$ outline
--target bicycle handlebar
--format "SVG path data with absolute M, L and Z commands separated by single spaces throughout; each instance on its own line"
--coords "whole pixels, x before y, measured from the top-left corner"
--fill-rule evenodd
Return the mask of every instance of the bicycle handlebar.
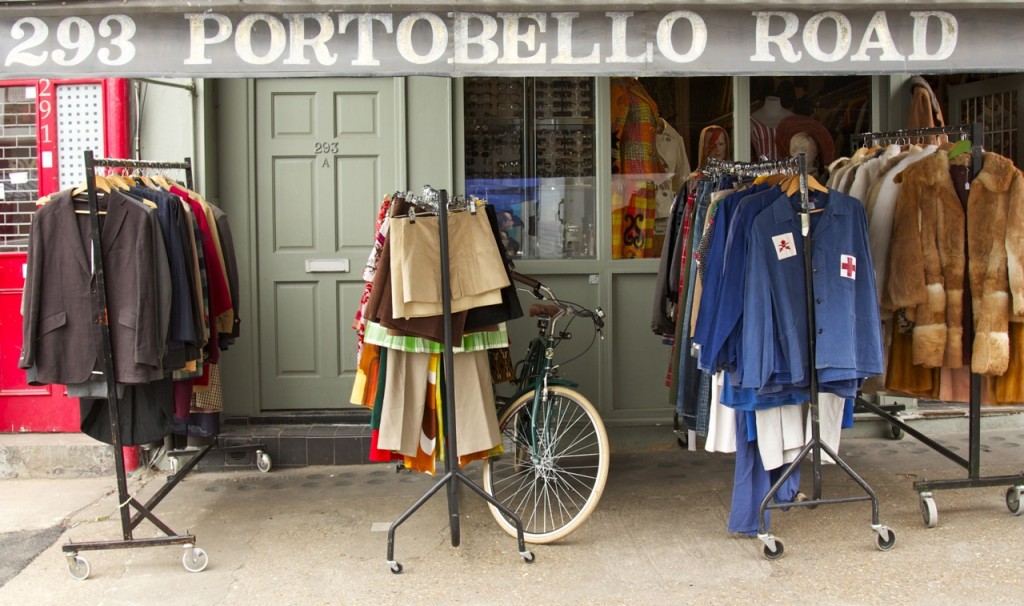
M 536 291 L 542 286 L 542 283 L 534 278 L 512 270 L 511 276 L 514 280 L 523 284 Z
M 594 310 L 591 310 L 578 304 L 559 300 L 549 288 L 545 286 L 538 280 L 532 277 L 514 271 L 510 274 L 514 280 L 523 284 L 530 288 L 534 297 L 538 299 L 544 299 L 552 301 L 562 307 L 573 312 L 576 315 L 587 317 L 592 319 L 599 333 L 604 326 L 605 312 L 599 307 Z

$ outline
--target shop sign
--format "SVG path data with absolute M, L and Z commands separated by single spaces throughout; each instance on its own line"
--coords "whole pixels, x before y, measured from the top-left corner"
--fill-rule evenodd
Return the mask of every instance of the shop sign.
M 835 11 L 737 10 L 694 11 L 683 8 L 669 11 L 383 12 L 207 12 L 41 15 L 0 13 L 0 52 L 7 77 L 67 75 L 181 76 L 186 77 L 434 74 L 438 75 L 617 74 L 650 75 L 666 74 L 855 73 L 989 71 L 1018 67 L 1007 49 L 1020 40 L 1024 22 L 1016 11 L 860 10 Z

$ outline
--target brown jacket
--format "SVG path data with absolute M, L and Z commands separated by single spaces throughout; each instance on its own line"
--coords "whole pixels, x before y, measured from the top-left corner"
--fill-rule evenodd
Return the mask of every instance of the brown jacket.
M 969 270 L 975 329 L 971 371 L 981 374 L 1003 376 L 1009 365 L 1009 320 L 1024 321 L 1024 195 L 1024 177 L 1009 159 L 994 153 L 985 153 L 982 171 L 971 183 L 967 215 Z
M 965 263 L 965 218 L 962 205 L 956 194 L 950 172 L 947 154 L 940 151 L 910 165 L 894 178 L 901 184 L 893 218 L 893 232 L 886 286 L 889 296 L 882 299 L 894 309 L 906 308 L 914 321 L 912 355 L 913 363 L 920 366 L 957 368 L 962 366 L 962 312 Z

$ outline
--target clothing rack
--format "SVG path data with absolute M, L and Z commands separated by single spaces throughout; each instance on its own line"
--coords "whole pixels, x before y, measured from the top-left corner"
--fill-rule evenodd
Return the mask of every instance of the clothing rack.
M 436 190 L 425 185 L 422 198 L 414 197 L 413 202 L 420 206 L 436 210 L 439 221 L 440 275 L 444 340 L 443 363 L 444 376 L 445 454 L 444 464 L 445 474 L 389 527 L 387 541 L 387 563 L 392 573 L 400 574 L 404 568 L 394 557 L 394 537 L 396 529 L 443 487 L 447 487 L 450 533 L 452 547 L 458 547 L 460 543 L 459 484 L 463 483 L 482 498 L 493 505 L 514 523 L 516 528 L 519 554 L 528 564 L 535 560 L 534 554 L 526 549 L 522 522 L 518 516 L 472 481 L 462 472 L 459 463 L 456 434 L 456 411 L 454 389 L 454 372 L 448 228 L 449 198 L 446 189 Z
M 981 445 L 981 377 L 972 371 L 970 378 L 970 391 L 968 407 L 968 459 L 964 458 L 906 423 L 877 404 L 862 398 L 856 399 L 859 406 L 883 418 L 892 425 L 913 436 L 927 446 L 967 470 L 969 477 L 961 479 L 916 481 L 913 488 L 918 491 L 923 520 L 926 527 L 934 527 L 938 520 L 938 512 L 933 493 L 938 490 L 1003 486 L 1009 484 L 1005 497 L 1008 509 L 1017 516 L 1022 512 L 1021 495 L 1024 490 L 1024 474 L 982 477 L 980 471 Z M 914 137 L 944 135 L 958 135 L 961 139 L 968 138 L 972 141 L 972 179 L 981 171 L 984 133 L 982 123 L 975 123 L 907 131 L 895 131 L 855 135 L 861 140 L 878 144 L 902 142 Z M 970 257 L 966 257 L 965 280 L 969 273 Z
M 713 158 L 707 158 L 703 172 L 712 175 L 733 175 L 743 177 L 753 177 L 771 174 L 796 174 L 800 170 L 796 158 L 791 158 L 753 162 L 726 161 Z
M 192 165 L 189 157 L 182 162 L 157 162 L 94 158 L 92 150 L 85 150 L 84 155 L 90 226 L 90 251 L 95 287 L 92 299 L 94 316 L 101 343 L 100 359 L 106 381 L 113 453 L 118 493 L 118 504 L 122 533 L 122 540 L 69 543 L 62 546 L 71 576 L 80 580 L 87 578 L 90 571 L 89 563 L 79 555 L 79 551 L 179 545 L 184 546 L 183 565 L 189 572 L 201 572 L 209 563 L 207 553 L 195 545 L 195 536 L 189 533 L 178 534 L 153 514 L 152 510 L 204 456 L 213 445 L 207 445 L 195 456 L 168 478 L 167 482 L 144 505 L 128 492 L 121 438 L 116 386 L 110 337 L 104 269 L 101 248 L 96 171 L 96 167 L 112 167 L 138 169 L 176 169 L 185 171 L 187 187 L 192 188 Z M 147 519 L 167 536 L 153 538 L 134 538 L 133 531 L 143 519 Z M 137 512 L 133 517 L 129 507 L 134 508 Z
M 861 133 L 851 135 L 851 152 L 861 147 L 866 147 L 870 144 L 877 145 L 908 143 L 927 137 L 956 135 L 959 140 L 969 139 L 980 147 L 980 143 L 983 139 L 983 126 L 979 123 L 936 127 L 877 132 Z
M 764 543 L 763 553 L 767 559 L 776 560 L 784 555 L 784 544 L 767 530 L 766 515 L 768 509 L 783 509 L 865 501 L 870 501 L 872 506 L 871 529 L 877 533 L 877 546 L 884 551 L 895 546 L 895 533 L 881 522 L 877 497 L 871 487 L 821 439 L 816 364 L 816 326 L 813 288 L 812 237 L 810 226 L 809 180 L 807 170 L 806 154 L 802 154 L 786 159 L 753 163 L 728 162 L 715 160 L 708 160 L 708 169 L 723 173 L 751 176 L 782 172 L 798 175 L 801 200 L 801 229 L 803 241 L 808 334 L 809 403 L 812 436 L 765 495 L 759 507 L 759 520 L 758 539 Z M 822 450 L 865 491 L 866 495 L 828 499 L 822 498 Z M 773 498 L 809 455 L 813 460 L 813 495 L 805 500 L 781 503 L 772 503 Z

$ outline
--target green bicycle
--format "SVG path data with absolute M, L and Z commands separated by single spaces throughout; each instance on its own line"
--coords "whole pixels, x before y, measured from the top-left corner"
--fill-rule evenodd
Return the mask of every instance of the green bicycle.
M 499 425 L 503 439 L 503 454 L 485 461 L 482 478 L 484 489 L 518 516 L 522 520 L 525 541 L 537 544 L 551 543 L 565 537 L 578 528 L 590 515 L 600 500 L 607 479 L 610 454 L 607 432 L 597 410 L 584 396 L 575 390 L 577 384 L 557 376 L 559 365 L 554 364 L 554 351 L 561 342 L 572 337 L 567 330 L 557 330 L 559 320 L 570 321 L 577 316 L 592 319 L 597 337 L 603 326 L 604 313 L 600 308 L 590 310 L 578 304 L 557 299 L 550 289 L 530 277 L 514 274 L 515 280 L 530 287 L 533 297 L 545 301 L 530 306 L 530 316 L 538 319 L 539 335 L 531 341 L 525 358 L 516 364 L 515 393 L 499 411 Z M 517 536 L 516 526 L 495 507 L 489 504 L 492 515 L 509 535 Z

